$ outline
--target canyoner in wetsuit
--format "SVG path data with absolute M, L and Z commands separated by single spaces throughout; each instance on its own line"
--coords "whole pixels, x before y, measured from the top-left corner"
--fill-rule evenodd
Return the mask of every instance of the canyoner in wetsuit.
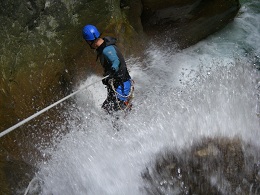
M 112 113 L 114 111 L 122 110 L 126 111 L 130 110 L 132 106 L 131 101 L 133 93 L 133 84 L 131 78 L 127 69 L 126 63 L 124 59 L 122 54 L 116 45 L 116 39 L 112 37 L 108 37 L 100 38 L 100 34 L 94 25 L 86 25 L 83 29 L 83 36 L 84 38 L 92 49 L 96 49 L 97 53 L 97 58 L 99 58 L 102 66 L 104 70 L 104 76 L 108 76 L 101 82 L 106 85 L 107 91 L 107 97 L 102 106 L 108 113 Z

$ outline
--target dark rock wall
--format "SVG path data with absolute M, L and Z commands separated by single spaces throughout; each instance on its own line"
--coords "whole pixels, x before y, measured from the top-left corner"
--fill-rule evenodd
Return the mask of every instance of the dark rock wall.
M 226 24 L 233 20 L 237 13 L 240 7 L 239 0 L 206 0 L 164 1 L 147 0 L 143 0 L 144 8 L 142 19 L 144 26 L 144 30 L 149 34 L 156 38 L 161 42 L 167 39 L 171 38 L 171 41 L 178 44 L 180 48 L 184 48 L 194 44 L 226 26 Z

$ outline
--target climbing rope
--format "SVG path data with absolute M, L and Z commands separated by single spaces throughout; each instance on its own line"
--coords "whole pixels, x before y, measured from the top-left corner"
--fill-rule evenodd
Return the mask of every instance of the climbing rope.
M 80 92 L 93 85 L 99 82 L 108 77 L 109 76 L 106 76 L 101 79 L 88 85 L 83 86 L 83 87 L 69 95 L 54 103 L 45 108 L 29 117 L 21 121 L 15 125 L 5 130 L 0 133 L 0 138 L 14 130 L 22 125 L 38 116 L 43 113 L 55 106 L 59 104 L 64 101 Z
M 131 80 L 131 86 L 129 94 L 126 96 L 123 95 L 117 92 L 115 88 L 113 82 L 114 84 L 114 79 L 110 79 L 109 85 L 110 84 L 112 89 L 116 95 L 115 94 L 116 98 L 116 101 L 120 110 L 125 111 L 127 111 L 131 106 L 131 102 L 134 97 L 134 82 L 131 78 L 130 82 Z M 127 98 L 127 103 L 125 108 L 123 109 L 120 104 L 120 100 L 119 102 L 117 95 L 121 96 L 119 97 Z

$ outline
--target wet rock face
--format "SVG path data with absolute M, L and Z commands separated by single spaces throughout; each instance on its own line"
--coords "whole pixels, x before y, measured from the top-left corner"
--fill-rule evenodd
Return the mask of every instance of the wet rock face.
M 0 193 L 3 194 L 24 194 L 24 189 L 26 189 L 31 180 L 33 176 L 35 171 L 33 167 L 21 161 L 12 161 L 12 160 L 5 162 L 1 160 L 0 161 L 0 176 L 1 180 L 0 187 Z
M 2 16 L 6 16 L 9 20 L 1 20 L 1 24 L 8 25 L 8 22 L 12 21 L 19 21 L 21 26 L 24 26 L 22 27 L 28 26 L 29 29 L 33 29 L 38 23 L 37 19 L 38 19 L 45 5 L 45 1 L 41 0 L 39 0 L 33 1 L 34 0 L 26 1 L 21 1 L 18 3 L 14 0 L 4 0 L 0 2 L 0 12 Z
M 240 7 L 239 1 L 237 0 L 186 0 L 182 1 L 178 0 L 172 1 L 167 1 L 143 0 L 144 10 L 142 16 L 142 22 L 144 26 L 144 30 L 149 34 L 157 37 L 158 41 L 163 42 L 166 40 L 166 34 L 168 38 L 167 41 L 171 40 L 173 42 L 177 43 L 180 48 L 184 48 L 196 43 L 211 34 L 221 29 L 229 23 L 236 15 Z
M 52 4 L 42 0 L 30 1 L 8 1 L 4 0 L 0 2 L 0 19 L 1 25 L 0 29 L 1 47 L 1 52 L 0 73 L 1 77 L 0 86 L 0 105 L 1 109 L 0 114 L 1 121 L 0 128 L 2 130 L 16 123 L 18 119 L 22 119 L 26 117 L 49 104 L 50 100 L 63 96 L 69 89 L 71 78 L 70 69 L 66 64 L 64 58 L 66 51 L 63 44 L 65 41 L 61 34 L 67 34 L 61 31 L 73 26 L 69 17 L 69 13 L 63 3 L 57 1 Z M 59 11 L 61 8 L 63 12 Z
M 260 149 L 256 149 L 249 145 L 246 145 L 236 138 L 232 140 L 225 138 L 218 139 L 206 139 L 199 143 L 191 147 L 194 149 L 178 152 L 172 151 L 168 151 L 163 154 L 158 155 L 153 167 L 148 168 L 141 174 L 146 184 L 143 190 L 149 194 L 229 194 L 259 194 L 260 182 L 260 158 L 251 154 L 258 154 Z

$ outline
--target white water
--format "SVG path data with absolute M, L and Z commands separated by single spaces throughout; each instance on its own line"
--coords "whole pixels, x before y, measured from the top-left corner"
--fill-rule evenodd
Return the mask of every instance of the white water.
M 73 194 L 114 195 L 134 195 L 143 194 L 141 172 L 152 163 L 157 152 L 161 151 L 165 148 L 178 148 L 189 147 L 195 141 L 205 136 L 222 136 L 231 137 L 236 136 L 257 145 L 259 141 L 259 120 L 257 116 L 257 81 L 259 77 L 252 65 L 256 61 L 260 46 L 260 15 L 253 12 L 246 4 L 241 9 L 241 13 L 234 22 L 222 31 L 192 47 L 177 53 L 169 52 L 170 48 L 159 48 L 153 45 L 148 49 L 146 60 L 141 62 L 137 59 L 127 59 L 130 73 L 135 81 L 135 89 L 134 110 L 125 118 L 120 118 L 120 131 L 116 131 L 112 123 L 112 119 L 104 115 L 100 108 L 101 103 L 105 98 L 106 91 L 101 83 L 96 85 L 77 97 L 78 110 L 72 110 L 75 120 L 70 121 L 69 133 L 60 140 L 55 149 L 47 149 L 41 152 L 51 155 L 51 159 L 40 164 L 36 179 L 41 181 L 42 194 L 69 195 Z M 86 81 L 90 83 L 100 78 L 93 76 Z M 32 186 L 30 191 L 34 191 Z

